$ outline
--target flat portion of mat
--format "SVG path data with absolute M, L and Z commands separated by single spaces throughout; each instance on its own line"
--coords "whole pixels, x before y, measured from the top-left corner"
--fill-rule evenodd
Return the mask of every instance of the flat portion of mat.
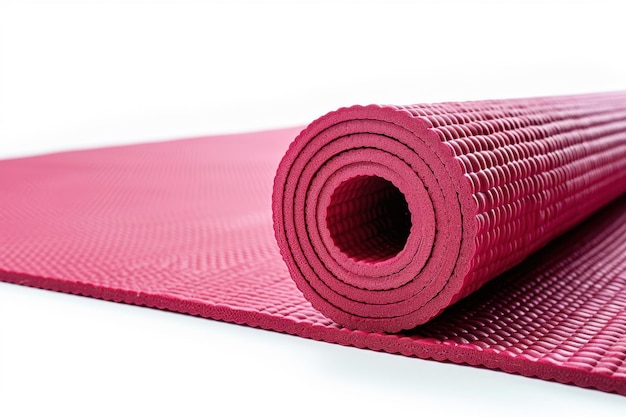
M 272 184 L 279 160 L 299 129 L 216 137 L 54 154 L 0 162 L 0 279 L 4 281 L 133 304 L 148 306 L 289 333 L 319 340 L 406 355 L 484 366 L 626 395 L 626 198 L 621 198 L 514 269 L 453 306 L 432 321 L 413 330 L 397 334 L 370 333 L 340 327 L 311 307 L 294 284 L 280 255 L 274 238 L 271 207 Z

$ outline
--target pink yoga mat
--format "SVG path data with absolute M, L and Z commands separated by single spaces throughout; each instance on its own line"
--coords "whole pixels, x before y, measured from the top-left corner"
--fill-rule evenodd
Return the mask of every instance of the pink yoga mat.
M 0 161 L 0 280 L 180 312 L 370 349 L 482 366 L 626 395 L 626 197 L 621 197 L 626 189 L 626 93 L 427 105 L 351 107 L 327 114 L 304 129 L 291 129 L 72 152 Z

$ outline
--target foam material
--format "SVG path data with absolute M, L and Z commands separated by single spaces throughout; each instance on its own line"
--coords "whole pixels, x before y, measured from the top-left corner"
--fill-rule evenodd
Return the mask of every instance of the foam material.
M 0 161 L 0 279 L 4 281 L 186 313 L 357 347 L 482 366 L 626 395 L 626 197 L 622 197 L 626 184 L 626 94 L 603 95 L 397 107 L 375 106 L 341 109 L 314 122 L 289 146 L 299 129 L 204 138 L 72 152 Z M 282 260 L 274 236 L 286 261 Z
M 425 323 L 446 308 L 519 262 L 626 190 L 626 100 L 623 94 L 437 104 L 432 105 L 351 107 L 333 112 L 310 124 L 296 139 L 279 166 L 274 189 L 274 219 L 278 244 L 295 282 L 314 307 L 341 325 L 366 331 L 398 332 Z

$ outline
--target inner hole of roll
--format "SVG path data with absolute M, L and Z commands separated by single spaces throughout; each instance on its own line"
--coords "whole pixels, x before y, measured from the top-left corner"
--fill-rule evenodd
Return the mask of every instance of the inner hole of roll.
M 364 175 L 351 178 L 341 183 L 334 191 L 331 197 L 326 219 L 331 238 L 338 249 L 356 262 L 375 263 L 384 261 L 394 257 L 404 248 L 411 230 L 411 216 L 405 196 L 400 190 L 389 181 L 381 177 L 370 175 Z

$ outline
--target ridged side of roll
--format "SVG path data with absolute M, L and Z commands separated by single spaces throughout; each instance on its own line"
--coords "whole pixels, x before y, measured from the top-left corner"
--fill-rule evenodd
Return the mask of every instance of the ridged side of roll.
M 307 126 L 293 142 L 279 166 L 274 185 L 273 210 L 275 233 L 281 253 L 298 287 L 315 308 L 342 326 L 369 331 L 395 332 L 412 328 L 431 319 L 451 304 L 475 291 L 490 280 L 510 268 L 626 191 L 626 93 L 398 106 L 356 106 L 329 113 Z

